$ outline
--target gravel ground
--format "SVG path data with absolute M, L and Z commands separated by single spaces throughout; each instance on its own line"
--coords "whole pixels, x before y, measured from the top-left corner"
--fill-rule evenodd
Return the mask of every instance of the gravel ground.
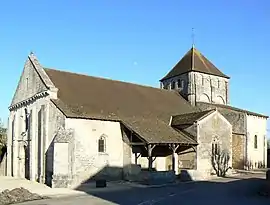
M 0 205 L 4 205 L 18 203 L 28 201 L 38 200 L 47 198 L 48 197 L 43 197 L 37 194 L 33 193 L 32 193 L 26 189 L 22 188 L 17 188 L 10 190 L 4 190 L 4 191 L 0 193 Z

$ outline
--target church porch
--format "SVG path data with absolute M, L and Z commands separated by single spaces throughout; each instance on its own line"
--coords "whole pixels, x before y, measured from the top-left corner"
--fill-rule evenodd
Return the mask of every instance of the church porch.
M 181 161 L 179 156 L 186 150 L 192 149 L 195 154 L 196 150 L 197 143 L 191 139 L 188 143 L 189 138 L 180 138 L 183 140 L 179 140 L 179 138 L 171 138 L 166 141 L 166 138 L 161 138 L 164 139 L 160 142 L 150 142 L 132 130 L 128 129 L 125 126 L 124 131 L 124 136 L 128 141 L 129 146 L 131 149 L 131 167 L 128 171 L 127 169 L 126 180 L 152 181 L 148 183 L 159 183 L 156 181 L 165 181 L 169 182 L 175 180 L 176 176 L 180 174 L 181 168 Z M 196 156 L 189 162 L 193 163 L 191 167 L 196 169 Z M 180 136 L 183 133 L 179 132 Z

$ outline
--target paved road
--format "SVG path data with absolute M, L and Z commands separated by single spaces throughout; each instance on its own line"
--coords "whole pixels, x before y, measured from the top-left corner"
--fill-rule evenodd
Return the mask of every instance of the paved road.
M 265 198 L 257 195 L 257 192 L 260 188 L 263 182 L 262 176 L 258 175 L 246 175 L 244 176 L 238 176 L 232 179 L 221 179 L 205 182 L 200 182 L 177 185 L 158 188 L 129 188 L 125 190 L 104 192 L 93 191 L 86 196 L 70 197 L 22 203 L 21 205 L 61 205 L 84 204 L 99 205 L 104 204 L 104 205 L 108 204 L 139 205 L 151 205 L 149 204 L 162 205 L 174 204 L 189 205 L 203 204 L 212 205 L 243 205 L 270 205 L 270 199 Z

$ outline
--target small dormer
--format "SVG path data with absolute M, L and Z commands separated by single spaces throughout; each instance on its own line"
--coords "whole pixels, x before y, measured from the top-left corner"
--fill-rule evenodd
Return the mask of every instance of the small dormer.
M 178 90 L 181 95 L 193 105 L 197 102 L 204 102 L 220 104 L 229 104 L 228 88 L 229 90 L 229 77 L 223 73 L 202 54 L 193 46 L 184 56 L 160 81 L 160 88 L 165 89 Z

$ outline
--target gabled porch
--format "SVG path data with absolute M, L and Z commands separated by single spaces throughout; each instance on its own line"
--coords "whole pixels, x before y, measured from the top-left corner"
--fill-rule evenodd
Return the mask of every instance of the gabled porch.
M 165 137 L 161 142 L 148 140 L 141 136 L 136 132 L 129 127 L 123 124 L 122 126 L 123 140 L 128 144 L 131 149 L 131 165 L 134 169 L 134 167 L 140 168 L 140 173 L 138 170 L 136 176 L 143 175 L 145 181 L 152 180 L 148 178 L 154 178 L 163 181 L 165 180 L 170 181 L 175 180 L 175 176 L 179 174 L 179 154 L 187 150 L 192 149 L 196 156 L 196 150 L 197 142 L 191 138 L 181 131 L 177 131 L 172 128 L 174 133 L 175 132 L 179 133 L 179 137 L 168 137 L 166 141 Z M 129 172 L 128 176 L 132 179 L 134 174 L 132 168 L 127 172 Z M 196 157 L 193 163 L 196 170 Z

